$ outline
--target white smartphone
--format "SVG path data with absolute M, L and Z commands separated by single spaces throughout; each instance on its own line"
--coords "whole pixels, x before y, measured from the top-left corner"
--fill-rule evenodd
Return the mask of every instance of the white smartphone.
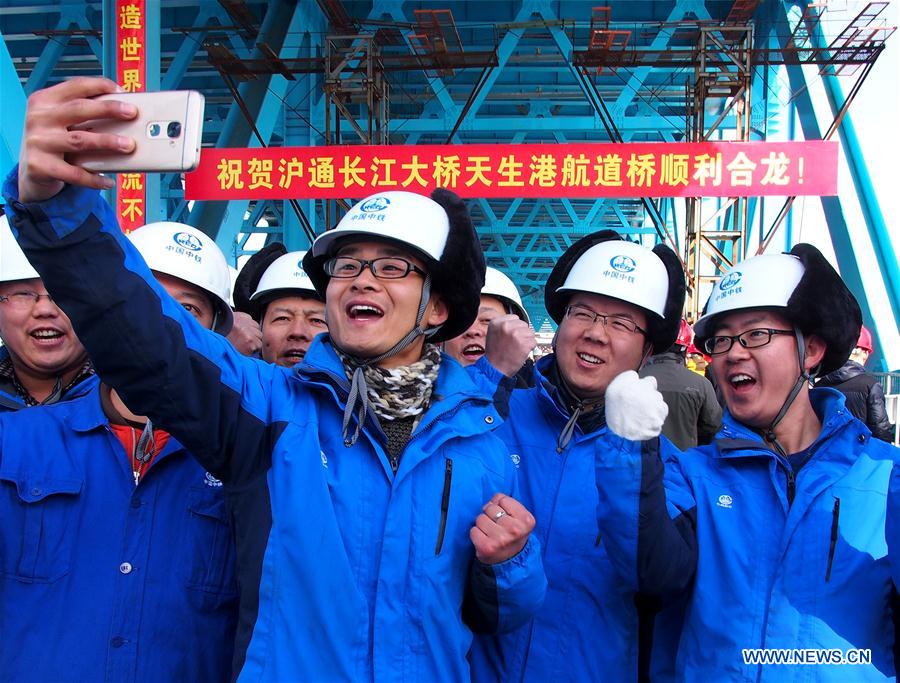
M 139 114 L 130 121 L 107 119 L 92 120 L 73 127 L 73 129 L 131 137 L 137 144 L 131 155 L 103 152 L 86 152 L 69 155 L 68 162 L 94 172 L 184 172 L 192 170 L 199 164 L 205 99 L 198 91 L 162 91 L 160 92 L 118 93 L 98 96 L 98 99 L 123 101 L 135 105 Z

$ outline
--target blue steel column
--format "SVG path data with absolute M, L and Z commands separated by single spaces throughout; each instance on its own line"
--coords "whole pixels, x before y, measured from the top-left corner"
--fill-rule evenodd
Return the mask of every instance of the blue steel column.
M 296 36 L 303 32 L 313 19 L 311 11 L 317 11 L 313 2 L 294 2 L 287 0 L 275 0 L 269 6 L 256 42 L 266 44 L 285 60 L 298 56 L 300 41 Z M 232 260 L 235 253 L 235 239 L 243 224 L 243 218 L 249 204 L 248 200 L 196 202 L 187 221 L 212 236 L 228 258 Z M 290 82 L 280 75 L 267 75 L 240 85 L 238 90 L 264 141 L 267 145 L 278 120 L 284 97 Z M 259 143 L 237 104 L 232 103 L 217 142 L 216 147 L 260 147 Z M 262 57 L 257 49 L 254 59 Z
M 842 278 L 859 302 L 865 321 L 871 322 L 875 319 L 870 308 L 864 287 L 859 265 L 856 259 L 841 201 L 840 196 L 822 196 L 821 201 L 824 214 Z M 791 92 L 795 93 L 793 101 L 796 107 L 804 139 L 809 140 L 821 139 L 822 135 L 810 94 L 809 86 L 801 65 L 788 65 L 786 69 L 788 76 Z M 786 46 L 790 38 L 790 24 L 786 5 L 781 3 L 781 20 L 775 23 L 781 45 Z M 872 358 L 874 364 L 883 363 L 883 358 Z
M 885 286 L 895 322 L 900 319 L 900 265 L 890 237 L 855 129 L 849 111 L 843 117 L 837 131 L 839 135 L 867 229 Z M 845 100 L 839 80 L 835 75 L 833 66 L 829 65 L 824 68 L 822 80 L 832 113 L 835 117 Z M 814 47 L 824 48 L 828 45 L 817 22 L 812 36 Z
M 25 111 L 26 98 L 4 38 L 0 37 L 0 90 L 3 94 L 3 105 L 0 109 L 0 168 L 4 175 L 18 160 L 21 142 Z
M 146 2 L 145 7 L 145 29 L 146 91 L 159 91 L 160 82 L 160 2 Z M 116 41 L 117 29 L 116 0 L 103 0 L 102 6 L 103 26 L 103 75 L 115 81 L 117 46 Z M 163 211 L 165 204 L 161 198 L 160 173 L 147 173 L 145 177 L 145 221 L 149 223 L 167 218 Z

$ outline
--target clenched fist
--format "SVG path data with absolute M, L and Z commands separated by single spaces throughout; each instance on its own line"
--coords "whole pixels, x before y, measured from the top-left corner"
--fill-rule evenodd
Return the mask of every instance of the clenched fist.
M 258 355 L 262 347 L 262 334 L 260 326 L 251 316 L 244 312 L 236 311 L 234 314 L 234 323 L 231 331 L 227 337 L 234 347 L 243 355 L 252 357 Z
M 488 327 L 486 342 L 485 355 L 492 366 L 507 377 L 511 377 L 519 371 L 536 345 L 536 339 L 535 334 L 530 325 L 512 313 L 493 318 Z
M 535 518 L 521 503 L 509 496 L 497 492 L 483 508 L 483 512 L 479 515 L 470 531 L 470 538 L 476 550 L 476 558 L 484 564 L 498 564 L 507 560 L 521 551 L 535 525 Z

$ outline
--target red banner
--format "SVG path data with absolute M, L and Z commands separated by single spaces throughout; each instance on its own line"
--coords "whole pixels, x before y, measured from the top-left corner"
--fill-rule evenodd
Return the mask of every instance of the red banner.
M 518 197 L 668 197 L 836 195 L 838 143 L 826 141 L 803 142 L 745 142 L 600 144 L 596 143 L 492 145 L 340 146 L 268 148 L 203 149 L 198 169 L 186 175 L 185 197 L 191 200 L 360 198 L 383 190 L 405 190 L 427 194 L 436 187 L 450 188 L 463 197 L 511 198 Z
M 126 92 L 142 92 L 146 90 L 146 57 L 145 0 L 116 0 L 116 81 Z M 116 200 L 116 211 L 122 231 L 127 233 L 146 223 L 145 211 L 146 205 L 145 175 L 138 173 L 122 173 L 117 175 Z

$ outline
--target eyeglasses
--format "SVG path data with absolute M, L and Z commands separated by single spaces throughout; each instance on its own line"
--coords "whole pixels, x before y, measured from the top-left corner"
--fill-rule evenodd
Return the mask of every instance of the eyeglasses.
M 572 304 L 566 307 L 565 317 L 577 325 L 585 328 L 590 327 L 598 321 L 610 332 L 624 334 L 632 334 L 636 332 L 646 335 L 646 331 L 635 323 L 631 319 L 615 315 L 600 314 L 584 306 L 577 304 Z
M 53 300 L 51 294 L 42 294 L 32 291 L 16 291 L 7 296 L 0 296 L 0 302 L 7 303 L 12 307 L 18 309 L 27 309 L 32 307 L 40 301 L 40 299 L 45 297 L 52 302 Z
M 403 258 L 395 257 L 382 257 L 370 260 L 366 260 L 343 256 L 339 256 L 328 260 L 324 265 L 324 270 L 330 277 L 347 279 L 357 277 L 364 268 L 368 267 L 373 276 L 379 279 L 400 279 L 405 277 L 411 272 L 415 272 L 425 276 L 426 272 Z
M 757 348 L 769 344 L 774 335 L 795 335 L 793 330 L 782 330 L 767 328 L 755 328 L 736 335 L 721 335 L 713 336 L 705 340 L 703 344 L 705 351 L 711 355 L 719 355 L 730 351 L 736 339 L 744 348 Z

